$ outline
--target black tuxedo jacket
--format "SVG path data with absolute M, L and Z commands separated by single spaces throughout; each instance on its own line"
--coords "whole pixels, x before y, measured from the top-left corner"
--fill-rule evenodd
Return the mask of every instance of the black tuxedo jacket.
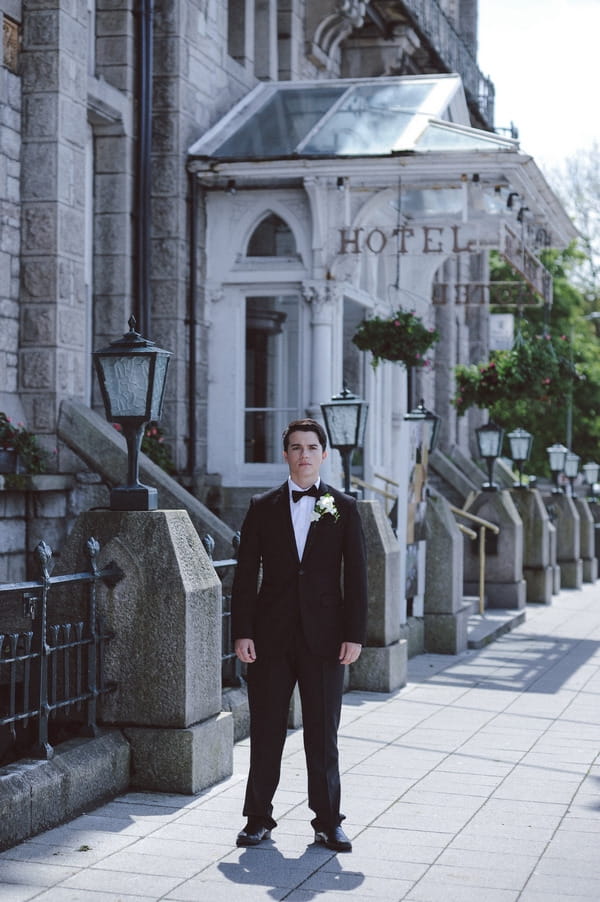
M 365 644 L 367 605 L 367 575 L 365 542 L 360 517 L 355 499 L 321 482 L 319 494 L 332 494 L 339 514 L 338 520 L 328 513 L 310 525 L 302 560 L 298 556 L 290 511 L 288 481 L 281 486 L 253 497 L 242 528 L 238 559 L 232 593 L 232 639 L 249 638 L 254 640 L 257 656 L 273 656 L 285 651 L 296 629 L 301 627 L 308 645 L 315 655 L 337 658 L 342 641 Z

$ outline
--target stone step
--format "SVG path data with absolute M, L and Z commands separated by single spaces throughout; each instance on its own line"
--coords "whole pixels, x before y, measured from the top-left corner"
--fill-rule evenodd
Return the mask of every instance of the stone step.
M 486 609 L 482 615 L 474 611 L 469 618 L 467 627 L 468 637 L 468 649 L 479 649 L 492 642 L 504 633 L 508 632 L 525 621 L 526 613 L 525 609 Z

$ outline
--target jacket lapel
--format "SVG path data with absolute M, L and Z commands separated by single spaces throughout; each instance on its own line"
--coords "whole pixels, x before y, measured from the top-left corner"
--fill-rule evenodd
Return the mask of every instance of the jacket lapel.
M 305 545 L 302 558 L 302 562 L 306 561 L 308 555 L 315 540 L 316 529 L 318 521 L 312 521 L 309 528 Z M 329 487 L 321 480 L 319 487 L 319 498 L 323 495 L 328 493 Z M 316 502 L 318 499 L 315 499 L 315 504 Z

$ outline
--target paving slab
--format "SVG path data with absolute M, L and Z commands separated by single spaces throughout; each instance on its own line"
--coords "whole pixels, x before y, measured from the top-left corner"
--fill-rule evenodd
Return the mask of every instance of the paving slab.
M 196 796 L 129 792 L 87 814 L 0 853 L 0 899 L 4 902 L 241 902 L 308 902 L 325 895 L 328 902 L 377 899 L 399 902 L 597 902 L 600 873 L 600 704 L 600 590 L 588 583 L 580 590 L 564 590 L 547 606 L 526 606 L 525 620 L 482 647 L 455 656 L 420 655 L 408 662 L 408 685 L 393 693 L 348 693 L 344 700 L 339 741 L 346 831 L 354 843 L 353 854 L 339 855 L 314 844 L 306 795 L 306 780 L 301 731 L 289 732 L 280 786 L 274 802 L 278 828 L 257 849 L 236 849 L 235 838 L 244 821 L 241 814 L 249 756 L 248 740 L 235 745 L 234 775 Z

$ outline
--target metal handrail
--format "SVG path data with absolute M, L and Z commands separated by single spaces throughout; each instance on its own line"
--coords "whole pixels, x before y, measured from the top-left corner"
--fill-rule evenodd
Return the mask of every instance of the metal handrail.
M 454 515 L 463 517 L 479 525 L 479 613 L 482 617 L 484 613 L 485 577 L 485 532 L 487 528 L 496 535 L 501 531 L 497 525 L 453 505 L 449 505 L 451 511 Z M 460 529 L 463 524 L 456 524 Z M 475 533 L 469 538 L 476 538 Z
M 477 533 L 473 530 L 463 524 L 457 523 L 457 528 L 465 535 L 469 538 L 473 539 L 477 538 Z
M 394 502 L 397 500 L 397 495 L 386 491 L 355 476 L 351 476 L 351 483 L 364 489 L 372 491 L 382 496 L 387 500 L 390 500 Z M 385 513 L 388 513 L 387 508 Z

